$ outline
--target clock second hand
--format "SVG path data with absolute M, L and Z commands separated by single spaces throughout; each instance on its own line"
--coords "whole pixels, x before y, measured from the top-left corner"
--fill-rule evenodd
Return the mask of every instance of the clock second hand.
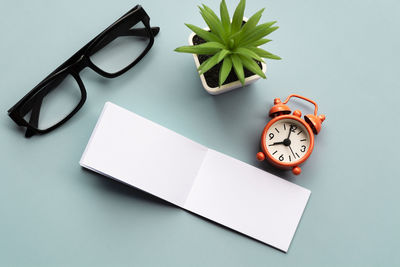
M 289 132 L 287 139 L 290 141 L 290 138 L 289 140 L 291 133 L 291 131 L 293 127 L 293 125 L 290 125 Z M 296 157 L 290 145 L 289 144 L 289 148 L 292 153 L 294 157 L 295 160 L 296 158 Z
M 296 157 L 290 145 L 289 144 L 289 148 L 292 153 L 294 157 L 295 160 L 296 158 Z

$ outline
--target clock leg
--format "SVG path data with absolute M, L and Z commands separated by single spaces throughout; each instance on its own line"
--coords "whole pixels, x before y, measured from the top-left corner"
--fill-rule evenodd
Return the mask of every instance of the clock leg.
M 292 170 L 293 174 L 298 175 L 301 173 L 301 168 L 299 166 L 295 166 L 295 168 L 294 166 Z
M 265 154 L 262 152 L 258 152 L 256 155 L 257 159 L 260 161 L 266 160 L 265 159 Z

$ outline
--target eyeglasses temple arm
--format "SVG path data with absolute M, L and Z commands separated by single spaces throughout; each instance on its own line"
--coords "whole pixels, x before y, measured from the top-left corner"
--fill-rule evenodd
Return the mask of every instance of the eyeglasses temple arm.
M 30 109 L 32 111 L 31 112 L 29 120 L 29 124 L 34 127 L 37 128 L 39 119 L 40 111 L 43 100 L 43 99 L 46 95 L 57 87 L 63 80 L 64 79 L 60 78 L 52 82 L 47 86 L 38 94 L 34 97 L 27 101 L 27 102 L 24 106 L 24 110 L 20 110 L 22 114 L 26 114 Z M 28 128 L 27 129 L 25 133 L 25 137 L 30 137 L 36 133 Z
M 38 123 L 39 119 L 40 110 L 43 98 L 41 95 L 40 97 L 36 97 L 34 101 L 33 106 L 31 113 L 30 119 L 29 120 L 29 124 L 36 128 L 38 127 Z M 35 133 L 35 132 L 28 128 L 27 129 L 25 133 L 25 137 L 30 137 L 34 135 Z

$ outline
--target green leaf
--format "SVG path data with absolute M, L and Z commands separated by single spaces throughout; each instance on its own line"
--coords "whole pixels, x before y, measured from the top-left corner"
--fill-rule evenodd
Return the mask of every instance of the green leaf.
M 235 10 L 232 20 L 231 31 L 233 33 L 235 33 L 239 31 L 242 25 L 244 12 L 245 6 L 245 0 L 240 0 L 240 1 L 236 9 Z
M 245 31 L 247 32 L 242 35 L 244 36 L 241 36 L 241 40 L 246 41 L 249 37 L 254 35 L 254 34 L 259 32 L 263 30 L 265 30 L 269 28 L 274 24 L 277 22 L 275 21 L 271 21 L 273 22 L 270 22 L 258 25 L 251 30 L 252 31 Z M 259 38 L 255 40 L 257 40 L 262 38 L 263 37 L 259 37 Z M 241 31 L 240 32 L 241 34 Z
M 185 24 L 185 25 L 200 37 L 209 42 L 222 42 L 222 41 L 217 35 L 213 33 L 202 29 L 198 27 L 191 24 Z
M 241 31 L 237 31 L 239 32 L 234 33 L 229 36 L 230 39 L 237 39 L 237 38 L 241 33 Z
M 257 26 L 252 32 L 252 33 L 245 37 L 241 43 L 240 42 L 240 46 L 247 46 L 269 34 L 278 29 L 280 27 L 269 27 L 263 26 L 264 24 Z M 264 27 L 259 27 L 262 26 Z
M 247 47 L 248 49 L 252 51 L 258 55 L 263 58 L 266 58 L 278 60 L 282 59 L 278 56 L 266 51 L 263 49 L 256 47 Z
M 199 73 L 200 75 L 204 73 L 213 67 L 221 61 L 224 57 L 220 57 L 222 56 L 220 55 L 225 53 L 223 52 L 227 50 L 222 50 L 216 54 L 202 63 L 198 68 Z
M 273 40 L 267 39 L 260 39 L 256 41 L 251 44 L 251 46 L 257 47 L 269 42 Z
M 262 28 L 266 27 L 264 28 L 269 28 L 275 24 L 276 23 L 278 22 L 276 21 L 272 21 L 270 22 L 269 22 L 258 25 L 257 26 L 256 28 Z
M 215 21 L 222 23 L 221 22 L 219 18 L 211 8 L 210 8 L 204 4 L 203 3 L 203 7 L 205 11 L 209 13 L 209 15 L 213 17 Z
M 199 74 L 200 75 L 204 73 L 213 67 L 217 64 L 218 64 L 217 60 L 219 55 L 218 54 L 218 53 L 216 54 L 202 63 L 198 68 Z
M 240 31 L 241 33 L 239 39 L 239 40 L 248 33 L 252 32 L 257 25 L 261 17 L 263 12 L 265 9 L 263 8 L 257 12 L 251 17 L 248 20 L 243 26 Z
M 215 14 L 214 12 L 210 13 L 204 8 L 200 7 L 199 6 L 201 16 L 202 16 L 205 22 L 206 22 L 210 29 L 210 31 L 216 34 L 222 38 L 223 40 L 224 38 L 224 36 L 223 29 L 221 21 L 217 18 L 216 18 L 211 14 L 214 13 L 215 16 Z
M 256 74 L 265 79 L 266 77 L 262 70 L 256 62 L 252 59 L 248 57 L 244 56 L 240 56 L 240 60 L 241 59 L 244 66 L 246 68 L 250 71 Z
M 232 68 L 232 61 L 230 57 L 229 56 L 225 58 L 222 64 L 219 74 L 219 86 L 220 86 L 224 83 L 228 76 Z
M 229 12 L 228 11 L 225 0 L 222 0 L 220 6 L 220 12 L 221 22 L 223 26 L 225 32 L 229 35 L 230 33 L 230 26 L 231 28 Z
M 233 65 L 233 67 L 238 78 L 242 85 L 244 85 L 245 81 L 244 72 L 242 62 L 239 56 L 235 54 L 233 54 L 229 57 L 231 57 Z
M 212 18 L 214 22 L 217 26 L 217 30 L 220 37 L 225 41 L 227 37 L 228 34 L 229 33 L 224 30 L 224 27 L 220 19 L 219 18 L 212 9 L 207 6 L 203 4 L 204 11 L 208 13 L 208 15 Z
M 218 61 L 219 62 L 223 59 L 228 55 L 232 53 L 228 50 L 224 49 L 222 50 L 221 50 L 219 54 Z
M 219 52 L 220 50 L 225 49 L 225 46 L 220 43 L 216 42 L 208 42 L 199 45 L 191 46 L 184 46 L 176 48 L 174 51 L 179 52 L 196 54 L 205 55 L 213 55 Z
M 235 49 L 234 53 L 236 53 L 240 55 L 255 59 L 259 61 L 264 62 L 264 60 L 255 52 L 254 51 L 244 47 L 239 48 Z

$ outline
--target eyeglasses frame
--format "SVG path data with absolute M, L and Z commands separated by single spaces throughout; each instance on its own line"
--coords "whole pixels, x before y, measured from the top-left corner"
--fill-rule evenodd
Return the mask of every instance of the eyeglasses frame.
M 8 114 L 17 125 L 28 128 L 25 133 L 25 137 L 30 137 L 36 134 L 45 134 L 59 127 L 67 121 L 80 110 L 87 98 L 87 92 L 79 73 L 86 67 L 90 68 L 100 75 L 109 78 L 115 78 L 125 73 L 139 62 L 148 52 L 154 44 L 154 37 L 159 33 L 160 27 L 150 27 L 150 18 L 145 11 L 140 5 L 137 5 L 125 14 L 99 34 L 57 68 L 37 85 L 12 107 L 8 110 Z M 81 100 L 73 110 L 66 117 L 47 129 L 38 129 L 38 123 L 39 115 L 43 97 L 49 93 L 45 91 L 47 85 L 52 81 L 57 81 L 58 78 L 69 74 L 74 78 L 79 86 L 81 93 Z M 91 61 L 90 56 L 98 51 L 116 38 L 122 36 L 133 36 L 151 37 L 149 43 L 143 52 L 130 64 L 120 71 L 113 73 L 106 72 L 98 67 Z M 145 32 L 141 29 L 131 29 L 131 27 L 142 21 L 145 27 Z M 32 110 L 29 123 L 23 118 L 28 110 Z M 41 93 L 41 97 L 34 96 Z M 22 110 L 23 106 L 27 108 Z

